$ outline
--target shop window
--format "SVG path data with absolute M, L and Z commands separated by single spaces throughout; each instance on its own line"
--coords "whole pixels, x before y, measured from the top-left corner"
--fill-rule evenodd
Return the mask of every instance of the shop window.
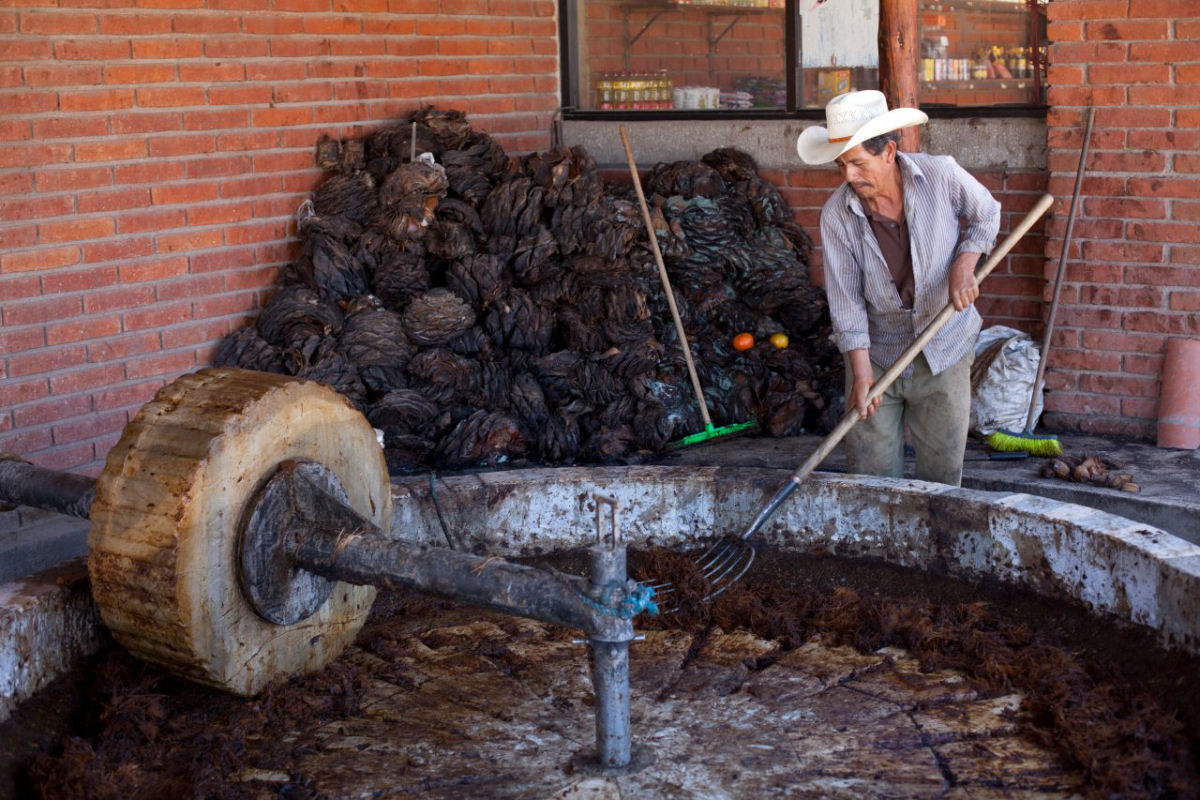
M 565 114 L 590 116 L 662 114 L 677 116 L 811 112 L 815 117 L 832 97 L 847 91 L 879 87 L 879 0 L 560 0 Z M 1046 0 L 918 0 L 921 49 L 918 76 L 920 105 L 925 108 L 1041 105 L 1044 84 Z
M 659 0 L 564 0 L 564 55 L 569 65 L 565 104 L 572 109 L 591 112 L 775 112 L 822 108 L 833 96 L 849 90 L 878 87 L 877 45 L 878 0 Z
M 1045 16 L 1046 0 L 919 0 L 921 39 L 919 97 L 923 108 L 941 105 L 957 106 L 1038 105 L 1043 103 L 1046 59 Z

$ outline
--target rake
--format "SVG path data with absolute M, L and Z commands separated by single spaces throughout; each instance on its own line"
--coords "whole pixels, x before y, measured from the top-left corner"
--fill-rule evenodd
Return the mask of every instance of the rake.
M 703 599 L 707 600 L 722 593 L 745 574 L 754 560 L 756 551 L 750 540 L 774 514 L 791 493 L 804 482 L 861 418 L 857 408 L 851 407 L 844 415 L 837 426 L 827 435 L 809 457 L 779 489 L 740 536 L 726 538 L 712 545 L 696 560 L 699 570 L 709 582 L 709 590 Z M 956 312 L 952 303 L 948 303 L 910 346 L 905 350 L 872 387 L 866 399 L 868 405 L 891 386 L 937 333 Z M 1054 199 L 1051 194 L 1042 196 L 1024 218 L 976 271 L 975 280 L 980 284 L 1050 206 Z M 674 590 L 670 583 L 654 586 L 656 595 L 665 595 Z

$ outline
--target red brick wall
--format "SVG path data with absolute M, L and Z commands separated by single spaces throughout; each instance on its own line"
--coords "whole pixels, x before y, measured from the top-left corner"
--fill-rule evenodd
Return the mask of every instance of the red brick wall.
M 313 145 L 322 132 L 340 136 L 362 133 L 427 101 L 467 112 L 476 128 L 492 132 L 511 153 L 548 147 L 551 115 L 559 100 L 556 0 L 119 0 L 15 0 L 0 11 L 0 389 L 0 449 L 23 453 L 42 465 L 94 472 L 128 418 L 164 381 L 208 363 L 215 343 L 257 307 L 292 249 L 290 215 L 322 178 L 313 165 Z
M 1048 276 L 1057 268 L 1087 105 L 1097 108 L 1089 160 L 1071 246 L 1048 375 L 1047 424 L 1059 429 L 1153 437 L 1163 353 L 1168 336 L 1200 334 L 1200 3 L 1171 0 L 1052 0 L 1049 6 L 1050 74 L 1048 131 L 1050 187 L 1059 199 L 1046 248 Z

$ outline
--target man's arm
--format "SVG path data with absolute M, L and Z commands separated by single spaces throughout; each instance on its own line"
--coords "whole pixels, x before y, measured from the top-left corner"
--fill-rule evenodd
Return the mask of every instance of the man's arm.
M 979 289 L 974 272 L 982 254 L 990 250 L 998 234 L 1000 218 L 1000 204 L 981 183 L 972 176 L 953 160 L 953 178 L 955 182 L 955 206 L 960 218 L 965 221 L 966 227 L 960 239 L 949 273 L 949 300 L 958 312 L 970 306 L 979 297 Z
M 970 306 L 978 297 L 980 293 L 979 287 L 974 274 L 975 269 L 982 253 L 965 251 L 958 254 L 952 263 L 949 276 L 949 299 L 956 311 L 961 311 Z
M 874 381 L 869 355 L 869 339 L 867 315 L 863 294 L 861 269 L 854 262 L 845 230 L 829 211 L 823 211 L 821 219 L 823 266 L 825 286 L 838 351 L 846 353 L 850 361 L 852 377 L 852 388 L 846 404 L 857 408 L 863 418 L 870 416 L 880 404 L 878 398 L 868 407 L 865 399 Z
M 847 400 L 847 405 L 856 408 L 863 419 L 871 416 L 880 405 L 881 397 L 876 397 L 868 406 L 866 399 L 869 392 L 874 383 L 873 371 L 869 356 L 869 351 L 865 349 L 854 349 L 847 353 L 850 362 L 853 380 L 850 396 Z
M 955 211 L 966 226 L 956 249 L 956 258 L 965 253 L 973 253 L 977 256 L 991 250 L 999 231 L 1001 206 L 986 188 L 951 158 L 953 183 Z
M 837 213 L 824 210 L 821 216 L 821 226 L 824 282 L 836 344 L 840 352 L 868 348 L 870 344 L 867 313 L 863 296 L 862 273 L 853 259 L 853 252 L 844 229 L 839 221 L 833 218 Z

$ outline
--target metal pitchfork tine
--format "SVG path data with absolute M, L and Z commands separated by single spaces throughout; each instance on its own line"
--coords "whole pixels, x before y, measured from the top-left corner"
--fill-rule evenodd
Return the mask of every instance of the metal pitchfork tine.
M 745 539 L 725 539 L 712 544 L 697 560 L 697 564 L 710 589 L 703 599 L 707 600 L 720 594 L 740 579 L 751 566 L 756 556 L 756 549 Z M 656 597 L 661 597 L 676 591 L 673 584 L 666 582 L 651 585 Z M 677 609 L 672 607 L 663 610 L 669 612 Z
M 779 489 L 740 537 L 726 539 L 710 547 L 697 561 L 702 571 L 715 587 L 703 599 L 707 600 L 726 590 L 747 571 L 754 558 L 755 549 L 748 540 L 759 530 L 793 491 L 800 486 L 860 419 L 858 408 L 849 408 L 835 428 L 825 438 L 811 455 Z M 934 336 L 956 312 L 952 303 L 948 303 L 871 388 L 867 398 L 868 404 L 885 392 L 915 359 Z M 979 285 L 1053 203 L 1054 196 L 1046 193 L 976 271 L 976 280 Z M 673 589 L 667 588 L 662 593 L 669 593 Z

